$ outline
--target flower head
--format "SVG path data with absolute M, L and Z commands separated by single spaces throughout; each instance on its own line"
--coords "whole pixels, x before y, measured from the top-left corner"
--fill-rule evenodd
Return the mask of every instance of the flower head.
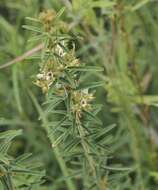
M 42 23 L 47 24 L 45 23 L 49 23 L 53 21 L 56 15 L 55 11 L 48 9 L 49 10 L 44 10 L 44 11 L 40 13 L 39 18 L 40 19 Z
M 72 111 L 76 116 L 76 121 L 79 122 L 79 121 L 82 116 L 82 111 L 89 111 L 91 110 L 91 106 L 90 102 L 94 99 L 94 97 L 92 93 L 88 93 L 88 90 L 83 90 L 79 91 L 76 91 L 72 93 L 72 101 L 73 103 L 72 107 Z

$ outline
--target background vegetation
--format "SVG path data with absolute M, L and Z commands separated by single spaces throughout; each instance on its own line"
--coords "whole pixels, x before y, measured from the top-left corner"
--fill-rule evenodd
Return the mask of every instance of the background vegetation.
M 76 40 L 77 57 L 88 65 L 104 67 L 104 72 L 87 73 L 84 77 L 88 82 L 102 80 L 104 85 L 96 89 L 95 98 L 95 102 L 102 105 L 102 109 L 98 115 L 104 127 L 114 124 L 116 125 L 104 138 L 107 154 L 105 172 L 107 176 L 107 189 L 113 190 L 154 190 L 158 189 L 158 131 L 157 127 L 158 123 L 157 115 L 158 97 L 157 93 L 158 79 L 158 61 L 157 57 L 158 53 L 158 5 L 157 0 L 73 0 L 22 0 L 0 0 L 0 66 L 31 49 L 37 46 L 39 42 L 35 41 L 31 38 L 33 34 L 21 27 L 30 23 L 25 17 L 33 17 L 37 18 L 40 12 L 45 9 L 53 9 L 58 12 L 62 7 L 66 7 L 61 19 L 69 23 L 68 27 L 71 28 L 71 34 L 81 36 L 81 39 Z M 31 56 L 6 68 L 0 70 L 0 172 L 0 189 L 9 190 L 19 189 L 58 190 L 73 190 L 82 189 L 89 190 L 86 186 L 83 187 L 84 178 L 70 170 L 71 175 L 65 177 L 61 169 L 60 164 L 61 155 L 55 152 L 50 143 L 44 128 L 46 124 L 47 120 L 44 115 L 40 120 L 39 117 L 43 112 L 42 104 L 46 98 L 41 91 L 32 83 L 33 77 L 38 71 L 38 62 L 35 56 L 40 52 Z M 98 189 L 92 185 L 90 189 Z M 68 185 L 70 180 L 73 185 Z

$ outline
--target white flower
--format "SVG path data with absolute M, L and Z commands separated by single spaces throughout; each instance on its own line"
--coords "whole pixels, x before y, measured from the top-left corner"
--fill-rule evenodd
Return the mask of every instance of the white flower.
M 46 75 L 46 80 L 48 81 L 54 78 L 54 76 L 52 72 L 50 70 Z
M 57 89 L 59 89 L 63 86 L 61 84 L 57 83 L 55 84 L 57 85 L 55 85 Z
M 40 73 L 36 75 L 37 79 L 40 79 L 38 80 L 43 79 L 44 79 L 44 74 L 42 73 Z
M 63 55 L 64 57 L 66 53 L 62 47 L 61 47 L 58 43 L 55 49 L 55 50 L 59 56 L 63 57 Z M 63 41 L 61 43 L 63 47 L 65 44 L 65 42 Z
M 88 94 L 88 87 L 87 89 L 83 89 L 82 91 L 84 94 Z
M 81 101 L 81 105 L 84 109 L 88 104 L 87 103 L 87 100 L 86 99 L 82 99 Z

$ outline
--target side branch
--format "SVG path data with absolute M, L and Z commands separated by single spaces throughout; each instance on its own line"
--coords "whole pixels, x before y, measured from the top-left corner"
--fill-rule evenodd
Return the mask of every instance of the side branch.
M 2 69 L 12 65 L 23 60 L 29 56 L 30 56 L 35 53 L 42 49 L 44 46 L 43 42 L 42 44 L 37 45 L 37 46 L 30 50 L 24 53 L 23 55 L 19 56 L 12 60 L 0 66 L 0 69 Z

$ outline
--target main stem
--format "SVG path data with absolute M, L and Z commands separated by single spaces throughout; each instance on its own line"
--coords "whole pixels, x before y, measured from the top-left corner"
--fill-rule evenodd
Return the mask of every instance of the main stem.
M 80 125 L 76 126 L 78 127 L 78 130 L 81 141 L 81 144 L 83 148 L 85 156 L 89 164 L 94 180 L 95 178 L 96 184 L 99 190 L 106 190 L 106 187 L 104 185 L 100 185 L 97 179 L 96 166 L 94 165 L 96 165 L 94 160 L 92 156 L 90 154 L 90 150 L 87 144 L 84 139 L 85 137 L 85 133 L 84 128 Z
M 68 177 L 69 175 L 69 171 L 68 173 L 67 168 L 65 162 L 62 157 L 61 157 L 59 148 L 57 146 L 54 150 L 54 153 L 56 158 L 58 162 L 62 172 L 64 176 L 64 177 Z M 68 188 L 68 190 L 76 190 L 76 189 L 71 179 L 67 179 L 66 181 Z M 54 140 L 50 139 L 51 143 L 54 143 L 52 141 Z

